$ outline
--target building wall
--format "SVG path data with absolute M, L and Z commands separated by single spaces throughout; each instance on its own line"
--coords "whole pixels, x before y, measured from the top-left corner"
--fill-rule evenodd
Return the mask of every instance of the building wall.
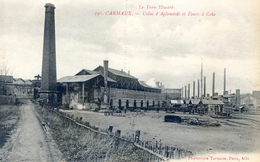
M 161 100 L 162 98 L 162 97 L 161 93 L 148 92 L 142 91 L 130 90 L 124 89 L 110 88 L 110 97 L 113 98 L 123 98 L 140 99 L 144 99 L 157 100 Z
M 253 90 L 252 95 L 258 99 L 260 99 L 260 91 L 254 91 Z
M 250 94 L 246 94 L 245 96 L 241 97 L 240 101 L 241 105 L 245 105 L 245 107 L 249 110 L 253 110 L 251 111 L 256 110 L 257 110 L 260 105 L 260 100 L 255 97 L 254 96 Z
M 83 102 L 79 102 L 79 93 L 76 91 L 69 91 L 68 94 L 64 94 L 62 97 L 62 104 L 69 104 L 69 108 L 80 108 L 76 105 L 80 105 L 78 104 Z
M 163 92 L 163 93 L 165 97 L 165 99 L 172 100 L 177 100 L 181 99 L 181 89 L 165 89 Z
M 224 110 L 223 105 L 207 105 L 208 109 L 208 114 L 211 115 L 217 115 L 219 113 L 230 113 L 229 109 L 225 109 Z
M 109 94 L 110 105 L 113 107 L 119 107 L 119 103 L 121 100 L 121 106 L 126 107 L 128 101 L 128 106 L 130 107 L 134 107 L 136 104 L 136 107 L 141 107 L 141 102 L 143 106 L 143 107 L 147 107 L 147 100 L 150 107 L 154 105 L 157 106 L 158 106 L 158 101 L 161 107 L 162 101 L 162 94 L 160 93 L 149 92 L 132 90 L 122 89 L 113 88 L 109 88 L 108 94 Z M 97 92 L 99 97 L 102 98 L 104 89 L 105 88 L 101 87 L 99 92 Z
M 126 106 L 128 102 L 128 107 L 134 107 L 136 104 L 136 107 L 141 107 L 141 102 L 142 104 L 143 102 L 142 107 L 147 107 L 147 100 L 148 102 L 148 106 L 150 107 L 154 105 L 155 106 L 162 105 L 162 96 L 164 96 L 160 93 L 149 92 L 132 90 L 125 89 L 109 88 L 108 89 L 108 101 L 112 107 L 119 107 L 119 102 L 121 102 L 121 107 L 126 107 Z M 83 106 L 82 97 L 82 86 L 81 88 L 78 84 L 74 84 L 75 87 L 69 87 L 69 93 L 64 92 L 62 96 L 62 104 L 70 104 L 70 107 L 80 107 L 76 105 L 78 104 L 82 104 Z M 104 87 L 93 87 L 91 88 L 89 87 L 84 89 L 84 104 L 86 107 L 92 103 L 91 107 L 94 107 L 93 104 L 99 105 L 103 100 L 104 92 Z
M 34 89 L 32 83 L 31 85 L 21 84 L 8 84 L 7 87 L 7 93 L 9 94 L 13 94 L 15 95 L 17 99 L 33 99 L 34 97 Z

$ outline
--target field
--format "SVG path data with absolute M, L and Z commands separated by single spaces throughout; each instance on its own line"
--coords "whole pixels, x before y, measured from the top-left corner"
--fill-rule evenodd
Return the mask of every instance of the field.
M 228 153 L 232 154 L 243 153 L 247 154 L 250 153 L 255 153 L 259 152 L 259 146 L 260 114 L 233 114 L 231 119 L 216 119 L 206 116 L 192 115 L 180 113 L 174 113 L 182 117 L 191 118 L 208 121 L 218 122 L 222 125 L 218 127 L 207 127 L 164 122 L 164 116 L 167 115 L 164 111 L 158 112 L 127 112 L 126 114 L 122 113 L 126 117 L 112 116 L 106 116 L 102 113 L 98 113 L 89 111 L 69 110 L 60 110 L 72 115 L 73 113 L 74 117 L 83 117 L 83 121 L 87 121 L 93 126 L 99 127 L 100 130 L 104 130 L 113 125 L 113 133 L 117 130 L 121 130 L 121 135 L 129 138 L 133 137 L 133 133 L 137 130 L 141 130 L 140 140 L 145 141 L 159 142 L 165 145 L 178 147 L 190 151 L 195 155 L 210 155 L 218 153 Z

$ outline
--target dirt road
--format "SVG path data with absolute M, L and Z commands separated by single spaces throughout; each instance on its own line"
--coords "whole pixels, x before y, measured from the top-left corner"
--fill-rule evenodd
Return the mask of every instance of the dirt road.
M 54 142 L 51 137 L 49 130 L 47 126 L 43 127 L 41 122 L 38 121 L 39 116 L 34 109 L 34 105 L 30 102 L 20 107 L 21 113 L 21 119 L 18 124 L 18 126 L 14 133 L 12 134 L 11 139 L 7 144 L 10 147 L 6 146 L 2 149 L 10 149 L 5 153 L 9 155 L 7 155 L 5 161 L 43 161 L 41 162 L 48 161 L 63 161 L 61 157 L 62 155 Z

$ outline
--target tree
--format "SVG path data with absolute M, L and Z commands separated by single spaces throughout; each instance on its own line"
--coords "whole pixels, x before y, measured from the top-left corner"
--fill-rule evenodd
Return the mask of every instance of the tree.
M 9 74 L 10 72 L 10 67 L 6 64 L 8 63 L 3 63 L 0 68 L 0 95 L 6 95 L 7 91 L 6 84 L 8 81 L 9 79 L 10 81 L 10 75 L 9 77 L 7 76 L 11 74 Z

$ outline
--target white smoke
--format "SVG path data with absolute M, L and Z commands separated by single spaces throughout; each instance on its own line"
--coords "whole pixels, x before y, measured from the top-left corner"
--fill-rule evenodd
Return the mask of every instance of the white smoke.
M 155 88 L 159 88 L 158 87 L 156 83 L 155 78 L 150 78 L 152 79 L 147 80 L 145 83 L 150 86 Z

